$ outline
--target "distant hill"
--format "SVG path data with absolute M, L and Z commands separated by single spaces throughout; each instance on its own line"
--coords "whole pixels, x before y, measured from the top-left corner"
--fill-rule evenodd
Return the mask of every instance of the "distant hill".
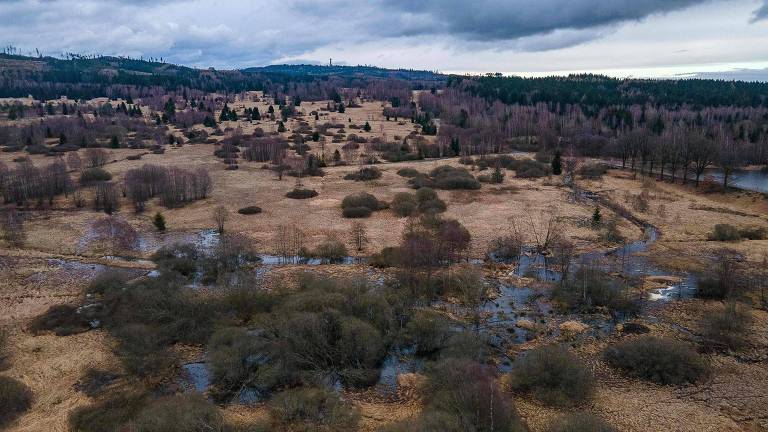
M 110 86 L 162 87 L 166 89 L 173 89 L 184 87 L 205 91 L 255 89 L 260 89 L 263 84 L 263 79 L 236 71 L 225 71 L 205 70 L 152 61 L 115 57 L 77 57 L 70 59 L 60 59 L 52 57 L 29 57 L 0 54 L 0 97 L 23 97 L 31 94 L 38 98 L 56 98 L 62 94 L 77 98 L 87 98 L 108 95 Z
M 382 78 L 391 78 L 407 80 L 426 81 L 445 81 L 448 77 L 442 74 L 434 72 L 421 70 L 401 69 L 389 69 L 370 66 L 331 66 L 300 64 L 283 64 L 243 69 L 243 72 L 252 73 L 275 74 L 281 74 L 301 76 L 315 76 L 319 77 L 330 76 L 338 76 L 346 78 L 357 77 Z
M 235 70 L 200 69 L 153 61 L 116 57 L 77 57 L 66 59 L 0 54 L 0 97 L 25 97 L 29 95 L 39 99 L 54 99 L 64 95 L 74 98 L 150 94 L 156 86 L 167 90 L 192 89 L 207 92 L 236 92 L 248 90 L 289 91 L 286 84 L 335 78 L 329 87 L 360 85 L 359 80 L 396 79 L 411 82 L 411 88 L 452 87 L 464 90 L 490 101 L 497 100 L 509 104 L 535 104 L 541 102 L 559 104 L 577 104 L 593 113 L 604 107 L 648 104 L 670 106 L 690 105 L 695 109 L 707 106 L 768 106 L 768 83 L 698 79 L 657 80 L 641 79 L 619 79 L 589 74 L 536 78 L 506 77 L 495 74 L 480 76 L 444 75 L 436 72 L 404 69 L 389 69 L 370 66 L 326 66 L 305 64 L 264 66 Z M 316 97 L 326 97 L 327 89 Z
M 336 77 L 349 81 L 355 79 L 385 79 L 390 78 L 423 83 L 433 82 L 443 84 L 449 77 L 433 72 L 402 69 L 388 69 L 365 66 L 276 65 L 236 70 L 199 69 L 154 61 L 116 57 L 75 57 L 68 59 L 49 57 L 34 57 L 0 54 L 0 97 L 25 97 L 30 94 L 39 99 L 53 99 L 65 94 L 73 98 L 88 98 L 120 94 L 124 91 L 115 86 L 133 86 L 139 88 L 161 87 L 170 90 L 186 88 L 208 92 L 215 91 L 237 92 L 247 90 L 263 90 L 275 85 L 298 81 L 306 81 Z

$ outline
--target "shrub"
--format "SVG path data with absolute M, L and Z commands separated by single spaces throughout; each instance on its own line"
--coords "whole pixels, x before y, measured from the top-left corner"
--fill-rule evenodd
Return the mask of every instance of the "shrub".
M 708 239 L 714 241 L 737 241 L 741 239 L 741 234 L 737 228 L 729 224 L 717 224 L 714 228 L 712 233 L 709 234 Z
M 157 251 L 152 258 L 164 272 L 175 272 L 187 277 L 193 276 L 197 269 L 198 253 L 194 246 L 189 244 L 177 244 L 170 246 L 165 246 Z
M 768 232 L 765 228 L 761 227 L 750 227 L 744 228 L 739 229 L 739 233 L 740 237 L 745 239 L 752 240 L 764 240 L 768 237 Z
M 343 210 L 344 217 L 351 218 L 369 217 L 372 212 L 383 209 L 387 207 L 386 203 L 381 202 L 374 196 L 365 192 L 360 192 L 360 193 L 349 195 L 344 198 L 341 205 Z
M 577 172 L 582 178 L 587 179 L 599 179 L 608 172 L 608 165 L 601 163 L 589 163 L 583 165 L 579 168 Z
M 342 213 L 345 218 L 365 218 L 369 217 L 372 213 L 372 209 L 365 207 L 348 207 L 343 209 Z
M 687 345 L 678 341 L 646 335 L 629 340 L 625 340 L 607 348 L 605 352 L 606 361 L 612 366 L 622 370 L 629 375 L 662 384 L 680 384 L 696 382 L 706 374 L 707 368 L 703 359 L 692 349 Z
M 31 407 L 33 396 L 32 392 L 26 385 L 19 381 L 9 377 L 0 376 L 0 428 L 7 426 Z
M 717 310 L 713 312 L 705 314 L 702 319 L 702 324 L 705 342 L 715 348 L 724 348 L 736 351 L 741 349 L 748 345 L 752 318 L 751 312 L 747 306 L 733 302 L 729 302 Z
M 84 185 L 104 181 L 109 181 L 112 179 L 112 175 L 107 171 L 102 168 L 96 167 L 88 168 L 82 171 L 79 182 Z
M 567 414 L 554 421 L 548 430 L 551 432 L 618 432 L 618 430 L 601 419 L 585 412 Z
M 142 395 L 121 393 L 114 396 L 94 404 L 78 408 L 72 412 L 69 417 L 69 422 L 70 430 L 80 432 L 92 432 L 117 431 L 124 427 L 146 403 L 146 397 Z
M 510 235 L 498 237 L 492 240 L 489 247 L 489 254 L 495 259 L 504 262 L 512 261 L 519 258 L 522 250 L 523 242 L 519 235 Z
M 29 326 L 30 331 L 38 335 L 49 331 L 59 336 L 64 336 L 88 331 L 90 328 L 88 321 L 78 313 L 76 307 L 68 305 L 57 305 L 51 307 L 43 314 L 33 319 Z
M 405 217 L 414 215 L 418 210 L 418 203 L 416 197 L 412 194 L 404 192 L 396 194 L 391 204 L 391 207 L 396 214 L 401 217 Z
M 370 264 L 375 267 L 380 268 L 395 267 L 399 265 L 401 261 L 400 257 L 402 252 L 399 247 L 386 247 L 378 253 L 372 256 L 371 259 Z
M 129 430 L 137 432 L 181 432 L 198 431 L 223 432 L 227 430 L 224 420 L 217 407 L 212 404 L 199 394 L 187 394 L 163 397 L 149 404 L 137 414 L 136 418 L 130 425 Z
M 447 208 L 445 202 L 439 199 L 435 199 L 433 200 L 423 201 L 419 203 L 419 212 L 427 214 L 435 214 L 445 212 Z
M 549 174 L 549 167 L 545 164 L 532 160 L 528 159 L 520 160 L 515 169 L 516 173 L 516 177 L 521 178 L 538 178 L 546 176 Z
M 107 293 L 113 293 L 124 288 L 126 279 L 119 273 L 115 271 L 106 271 L 96 276 L 90 283 L 86 289 L 86 293 L 93 294 L 103 295 Z
M 106 371 L 90 368 L 88 368 L 84 374 L 75 385 L 75 389 L 82 392 L 90 397 L 97 397 L 104 389 L 104 388 L 114 381 L 119 375 Z
M 427 187 L 423 187 L 416 191 L 416 198 L 420 203 L 422 202 L 434 200 L 439 199 L 436 191 Z
M 480 189 L 481 185 L 465 168 L 456 168 L 446 165 L 435 168 L 429 173 L 434 182 L 435 188 L 450 190 L 460 189 L 473 190 Z
M 289 427 L 293 430 L 309 430 L 346 431 L 356 429 L 359 418 L 359 414 L 350 403 L 341 400 L 339 396 L 327 390 L 318 388 L 297 388 L 286 390 L 279 393 L 270 401 L 269 405 L 273 413 L 275 422 L 278 426 Z
M 134 155 L 130 155 L 125 158 L 128 160 L 132 160 L 130 161 L 139 160 L 142 158 L 142 154 L 138 154 Z
M 296 188 L 286 194 L 286 197 L 293 199 L 306 199 L 313 198 L 319 195 L 317 191 L 310 189 Z
M 577 405 L 590 399 L 594 392 L 594 377 L 581 360 L 565 348 L 555 345 L 551 345 L 529 351 L 518 363 L 510 375 L 510 384 L 514 390 L 528 393 L 545 403 L 558 406 L 570 406 Z
M 520 432 L 526 430 L 517 413 L 512 401 L 507 398 L 499 387 L 494 373 L 491 367 L 479 364 L 471 360 L 450 358 L 439 362 L 428 370 L 428 379 L 429 401 L 418 421 L 422 424 L 412 430 L 468 430 L 498 432 Z
M 433 189 L 426 187 L 422 187 L 416 191 L 416 198 L 418 202 L 419 212 L 429 214 L 443 213 L 447 208 L 446 203 L 439 199 L 437 194 Z
M 432 311 L 417 311 L 405 327 L 405 333 L 407 342 L 415 346 L 418 354 L 425 355 L 434 353 L 446 347 L 451 336 L 451 332 L 447 322 L 440 314 Z
M 411 178 L 418 176 L 420 173 L 419 171 L 413 168 L 403 168 L 399 170 L 398 169 L 397 174 L 402 177 Z
M 238 213 L 244 215 L 249 215 L 258 214 L 262 212 L 261 208 L 257 206 L 247 206 L 249 207 L 245 207 L 238 210 Z
M 215 332 L 212 336 L 208 346 L 212 383 L 215 388 L 213 393 L 217 400 L 223 400 L 242 387 L 247 384 L 258 367 L 258 363 L 247 359 L 258 358 L 264 349 L 253 336 L 249 335 L 245 329 L 239 328 L 225 328 Z
M 8 333 L 0 326 L 0 371 L 4 370 L 8 368 L 7 362 L 11 354 L 9 348 Z
M 164 346 L 165 341 L 156 329 L 144 324 L 129 324 L 116 327 L 112 331 L 118 341 L 116 353 L 126 371 L 138 377 L 147 378 L 166 374 L 176 366 L 176 359 Z M 156 311 L 160 314 L 167 314 L 167 311 Z M 163 299 L 157 297 L 156 302 L 160 303 Z M 173 320 L 165 316 L 169 320 Z
M 156 215 L 152 218 L 152 223 L 158 231 L 163 232 L 165 231 L 165 217 L 162 213 L 158 212 L 154 214 Z
M 382 174 L 381 170 L 375 167 L 366 167 L 361 169 L 354 173 L 347 174 L 344 178 L 345 180 L 364 181 L 369 181 L 381 178 Z
M 313 255 L 329 263 L 335 263 L 343 261 L 348 255 L 347 249 L 343 242 L 336 239 L 328 239 L 322 243 L 314 250 Z

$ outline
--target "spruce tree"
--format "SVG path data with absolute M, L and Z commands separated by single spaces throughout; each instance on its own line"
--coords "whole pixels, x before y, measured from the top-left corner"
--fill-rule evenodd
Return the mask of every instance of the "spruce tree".
M 602 217 L 599 206 L 596 206 L 592 216 L 592 225 L 596 227 L 600 225 L 602 218 Z
M 493 173 L 491 177 L 493 183 L 502 183 L 504 179 L 504 175 L 501 170 L 499 166 L 496 166 Z
M 159 212 L 157 212 L 154 217 L 153 219 L 153 223 L 156 228 L 159 232 L 164 232 L 166 229 L 166 224 L 164 216 Z
M 552 173 L 555 175 L 561 175 L 562 173 L 562 166 L 561 153 L 558 149 L 554 155 L 551 163 L 552 169 Z

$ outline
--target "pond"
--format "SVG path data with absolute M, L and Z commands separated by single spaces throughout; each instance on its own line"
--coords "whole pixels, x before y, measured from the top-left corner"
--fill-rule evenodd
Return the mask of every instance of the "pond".
M 751 191 L 764 193 L 768 193 L 768 170 L 737 170 L 730 174 L 728 183 L 730 187 Z M 705 171 L 704 176 L 711 176 L 717 181 L 721 183 L 723 179 L 723 172 L 719 169 L 709 169 Z

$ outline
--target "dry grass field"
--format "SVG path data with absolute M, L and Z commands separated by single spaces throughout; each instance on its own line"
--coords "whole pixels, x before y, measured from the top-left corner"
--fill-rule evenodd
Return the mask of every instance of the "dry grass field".
M 0 325 L 10 330 L 11 361 L 5 374 L 26 383 L 36 395 L 32 408 L 9 431 L 67 431 L 67 416 L 76 408 L 94 402 L 74 386 L 88 368 L 120 371 L 109 333 L 101 328 L 71 336 L 35 335 L 28 331 L 29 321 L 52 305 L 78 304 L 87 283 L 106 266 L 117 267 L 133 277 L 141 277 L 155 266 L 148 258 L 161 246 L 188 240 L 213 227 L 212 211 L 222 205 L 230 212 L 225 230 L 249 236 L 260 253 L 276 253 L 275 238 L 279 226 L 300 226 L 306 247 L 314 247 L 331 236 L 347 242 L 353 220 L 342 218 L 340 203 L 346 195 L 365 191 L 390 202 L 396 193 L 413 191 L 397 171 L 403 167 L 425 172 L 444 164 L 459 166 L 458 158 L 377 164 L 384 176 L 368 183 L 342 179 L 359 168 L 357 164 L 324 167 L 325 176 L 300 178 L 301 184 L 320 193 L 315 199 L 295 200 L 284 197 L 299 181 L 287 176 L 279 181 L 275 173 L 256 162 L 239 161 L 239 169 L 230 171 L 214 154 L 213 143 L 167 147 L 165 154 L 144 154 L 140 160 L 126 159 L 144 150 L 110 149 L 112 162 L 103 167 L 120 181 L 128 170 L 147 164 L 182 167 L 205 167 L 214 180 L 210 197 L 176 209 L 163 209 L 153 200 L 143 213 L 136 213 L 125 199 L 118 214 L 140 234 L 142 248 L 112 260 L 113 251 L 91 235 L 93 223 L 106 215 L 86 208 L 76 209 L 69 198 L 59 196 L 50 210 L 25 209 L 27 240 L 22 249 L 0 242 Z M 621 377 L 600 358 L 603 347 L 620 336 L 617 331 L 605 337 L 591 337 L 580 344 L 578 353 L 598 375 L 597 397 L 584 409 L 611 422 L 622 431 L 768 431 L 768 367 L 765 360 L 749 361 L 722 355 L 711 355 L 714 379 L 676 389 Z M 743 192 L 704 194 L 692 187 L 632 177 L 629 173 L 613 169 L 601 180 L 579 181 L 581 186 L 631 209 L 629 197 L 648 191 L 648 208 L 632 212 L 639 218 L 659 228 L 662 237 L 645 254 L 669 269 L 704 270 L 713 250 L 725 246 L 742 252 L 755 267 L 768 256 L 768 240 L 723 243 L 706 241 L 715 224 L 726 223 L 739 227 L 768 227 L 768 201 L 762 195 Z M 589 226 L 595 205 L 574 200 L 570 191 L 558 178 L 518 179 L 510 170 L 501 184 L 485 185 L 478 191 L 438 191 L 448 208 L 443 217 L 459 220 L 472 234 L 471 258 L 484 258 L 492 239 L 517 229 L 532 241 L 532 231 L 542 229 L 553 215 L 561 220 L 564 233 L 581 252 L 612 247 L 600 241 L 599 233 Z M 342 394 L 362 410 L 361 430 L 372 431 L 385 424 L 417 415 L 423 405 L 418 389 L 424 378 L 417 374 L 402 375 L 397 398 L 384 399 L 365 392 L 347 391 Z M 650 326 L 653 334 L 686 340 L 699 333 L 696 321 L 718 302 L 687 300 L 656 305 L 642 314 L 640 320 Z M 414 130 L 413 123 L 384 120 L 380 103 L 365 102 L 361 107 L 321 116 L 317 123 L 371 124 L 371 133 L 346 128 L 346 134 L 355 133 L 366 138 L 401 139 Z M 370 241 L 363 255 L 370 255 L 400 242 L 407 220 L 396 216 L 392 210 L 382 210 L 363 220 Z M 545 431 L 550 421 L 563 412 L 516 394 L 517 409 L 533 431 Z M 269 417 L 265 406 L 231 405 L 224 408 L 224 416 L 236 424 Z M 768 349 L 768 313 L 755 309 L 755 349 Z M 351 272 L 386 277 L 386 271 L 373 273 L 364 265 L 342 267 L 330 265 L 307 270 L 333 275 Z M 629 240 L 642 238 L 642 229 L 604 208 L 604 219 L 619 218 L 618 231 Z M 276 131 L 276 122 L 224 122 L 222 129 L 239 127 L 248 135 L 258 126 L 266 132 Z M 273 269 L 270 282 L 286 285 L 297 268 L 286 266 Z M 157 210 L 163 212 L 169 230 L 158 234 L 150 221 Z M 309 112 L 325 106 L 325 102 L 303 103 L 300 108 L 312 128 L 316 122 Z M 231 103 L 231 108 L 257 107 L 265 114 L 269 102 L 248 100 Z M 240 215 L 236 210 L 254 204 L 264 211 L 255 215 Z M 326 143 L 324 149 L 327 160 L 342 143 Z M 14 154 L 0 153 L 0 159 L 12 166 Z M 30 158 L 37 164 L 47 163 L 51 158 L 35 155 Z M 323 152 L 319 143 L 309 142 L 313 153 Z M 286 137 L 299 121 L 290 120 Z

